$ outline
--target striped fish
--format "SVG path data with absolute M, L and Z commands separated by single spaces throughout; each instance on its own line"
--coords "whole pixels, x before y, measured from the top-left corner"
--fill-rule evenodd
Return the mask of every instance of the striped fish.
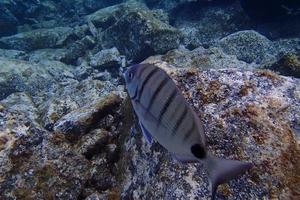
M 179 160 L 185 162 L 203 162 L 210 178 L 210 182 L 212 195 L 212 199 L 214 199 L 218 185 L 228 181 L 243 173 L 252 166 L 250 163 L 230 160 L 220 159 L 213 156 L 207 151 L 206 142 L 203 126 L 198 116 L 189 105 L 186 100 L 173 81 L 166 72 L 154 65 L 148 64 L 138 64 L 130 67 L 125 71 L 124 76 L 127 91 L 130 97 L 135 112 L 138 118 L 141 129 L 148 143 L 152 141 L 152 137 Z

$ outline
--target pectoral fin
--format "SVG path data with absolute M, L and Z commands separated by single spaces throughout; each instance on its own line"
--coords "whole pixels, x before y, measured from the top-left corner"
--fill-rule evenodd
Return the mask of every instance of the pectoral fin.
M 143 134 L 145 138 L 149 145 L 150 144 L 152 143 L 152 138 L 151 134 L 147 131 L 143 124 L 139 121 L 139 124 L 141 128 Z

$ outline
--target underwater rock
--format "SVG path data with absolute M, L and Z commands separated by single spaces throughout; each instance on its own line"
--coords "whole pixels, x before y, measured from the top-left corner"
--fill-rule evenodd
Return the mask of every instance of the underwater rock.
M 91 76 L 94 71 L 94 69 L 90 66 L 89 66 L 85 63 L 82 64 L 74 69 L 73 72 L 73 73 L 77 80 L 81 81 L 82 80 L 86 79 L 90 76 Z
M 144 62 L 149 63 L 155 63 L 158 61 L 163 61 L 168 63 L 177 68 L 188 68 L 192 67 L 199 68 L 202 70 L 210 69 L 235 68 L 241 68 L 245 69 L 248 68 L 255 67 L 255 65 L 251 65 L 245 62 L 238 60 L 236 56 L 230 55 L 225 54 L 221 49 L 216 47 L 212 47 L 208 49 L 204 49 L 202 46 L 191 51 L 181 46 L 180 48 L 173 50 L 168 51 L 166 54 L 162 55 L 152 56 L 146 59 Z
M 1 105 L 6 108 L 10 112 L 20 112 L 26 115 L 26 117 L 31 121 L 25 122 L 28 123 L 35 123 L 39 121 L 39 113 L 37 108 L 32 100 L 31 96 L 23 92 L 19 92 L 21 93 L 14 93 L 10 95 L 6 98 L 1 101 Z
M 41 116 L 44 127 L 48 130 L 52 131 L 55 123 L 59 120 L 65 115 L 74 111 L 76 114 L 76 110 L 83 108 L 88 105 L 97 105 L 97 101 L 100 101 L 105 96 L 112 92 L 120 96 L 124 96 L 121 87 L 119 90 L 113 83 L 115 82 L 112 80 L 107 81 L 93 80 L 92 78 L 88 78 L 81 81 L 70 79 L 64 83 L 59 84 L 54 87 L 53 88 L 46 97 L 43 97 L 44 101 L 39 102 L 39 108 L 41 111 Z M 87 108 L 86 112 L 87 111 L 93 112 Z M 79 121 L 80 116 L 77 116 Z M 76 115 L 74 119 L 76 122 Z
M 110 137 L 111 137 L 109 132 L 104 129 L 95 129 L 83 135 L 80 139 L 76 145 L 76 149 L 78 152 L 79 153 L 83 155 L 87 158 L 90 159 L 96 154 L 98 154 L 95 152 L 99 152 L 104 149 L 108 142 Z
M 253 62 L 257 63 L 261 63 L 266 60 L 271 58 L 272 56 L 271 52 L 272 52 L 276 51 L 273 49 L 272 43 L 269 39 L 262 35 L 252 30 L 249 30 L 245 31 L 240 31 L 227 36 L 221 39 L 219 42 L 220 47 L 222 48 L 225 53 L 232 55 L 236 55 L 238 59 L 242 60 L 248 63 L 252 63 Z
M 278 75 L 270 71 L 248 71 L 236 69 L 214 69 L 203 71 L 193 68 L 182 69 L 170 68 L 166 63 L 157 61 L 156 65 L 167 70 L 196 112 L 204 123 L 209 150 L 218 157 L 250 161 L 254 166 L 248 173 L 219 187 L 217 197 L 219 199 L 261 199 L 265 198 L 284 199 L 298 199 L 300 183 L 299 177 L 300 169 L 299 157 L 300 153 L 299 144 L 300 138 L 292 130 L 294 122 L 300 124 L 300 100 L 290 92 L 300 88 L 299 79 L 294 79 Z M 121 157 L 124 181 L 121 195 L 121 199 L 156 199 L 162 197 L 166 199 L 183 199 L 210 198 L 209 186 L 206 174 L 201 164 L 183 164 L 177 161 L 160 146 L 156 143 L 149 145 L 140 133 L 132 137 L 128 137 Z
M 143 4 L 138 2 L 132 1 L 124 3 L 123 3 L 105 8 L 99 10 L 85 17 L 86 22 L 91 22 L 98 28 L 102 28 L 100 29 L 104 30 L 112 25 L 118 21 L 122 16 L 126 15 L 130 12 L 132 12 L 142 10 L 148 10 Z
M 79 59 L 79 58 L 84 57 L 86 53 L 88 50 L 93 48 L 96 44 L 96 40 L 92 36 L 88 35 L 79 40 L 78 40 L 72 43 L 67 47 L 66 48 L 66 55 L 64 59 L 61 61 L 67 64 L 69 64 L 76 65 L 76 64 Z
M 29 58 L 27 59 L 31 62 L 38 62 L 44 60 L 54 60 L 63 62 L 67 60 L 68 54 L 68 50 L 66 49 L 57 49 L 49 48 L 47 49 L 40 49 L 32 51 L 29 54 L 28 52 Z
M 0 49 L 0 57 L 8 58 L 13 59 L 18 59 L 23 60 L 27 58 L 27 56 L 26 52 L 22 51 L 14 50 Z
M 95 123 L 100 121 L 104 117 L 113 112 L 113 108 L 116 108 L 121 102 L 120 97 L 114 94 L 104 96 L 100 99 L 94 104 L 90 105 L 86 105 L 86 106 L 73 111 L 69 113 L 63 117 L 54 124 L 54 132 L 64 134 L 67 139 L 74 141 L 82 135 L 86 133 L 86 131 L 90 129 Z
M 82 1 L 85 8 L 90 12 L 98 10 L 98 9 L 114 5 L 115 4 L 117 4 L 123 2 L 123 0 L 109 0 L 111 1 L 103 0 L 84 0 L 86 1 Z
M 114 24 L 105 30 L 101 34 L 101 44 L 103 48 L 109 48 L 116 47 L 122 55 L 126 55 L 128 60 L 132 60 L 135 62 L 140 61 L 151 55 L 164 53 L 179 46 L 181 36 L 178 30 L 174 28 L 169 25 L 162 22 L 154 17 L 152 13 L 145 10 L 141 10 L 132 12 L 131 12 L 120 19 Z
M 114 67 L 119 65 L 121 60 L 120 55 L 120 54 L 117 48 L 114 47 L 110 49 L 106 49 L 102 50 L 93 56 L 92 57 L 90 63 L 91 66 L 97 69 L 102 69 L 107 68 Z
M 68 77 L 72 76 L 70 67 L 60 62 L 56 61 L 45 61 L 35 64 L 25 61 L 4 58 L 0 57 L 0 100 L 4 99 L 9 95 L 15 92 L 27 92 L 32 95 L 35 94 L 39 94 L 40 91 L 45 90 L 51 87 L 51 85 Z
M 293 76 L 297 78 L 300 78 L 300 52 L 299 52 L 296 54 L 290 53 L 283 56 L 275 63 L 269 66 L 267 66 L 265 67 L 275 71 L 278 71 L 280 74 L 288 76 Z
M 100 200 L 107 199 L 106 195 L 103 195 L 102 193 L 102 195 L 97 192 L 95 193 L 94 193 L 85 198 L 85 200 Z
M 0 113 L 0 180 L 1 178 L 0 186 L 1 190 L 0 199 L 8 199 L 12 198 L 19 199 L 73 199 L 78 197 L 85 183 L 90 176 L 89 165 L 87 160 L 82 156 L 74 152 L 66 145 L 61 145 L 64 143 L 62 139 L 58 142 L 49 136 L 49 133 L 39 126 L 38 121 L 31 117 L 34 113 L 36 109 L 25 94 L 20 93 L 9 97 L 4 101 L 0 102 L 2 106 Z M 21 97 L 21 102 L 16 99 Z M 15 108 L 10 107 L 12 104 Z
M 215 1 L 206 5 L 201 4 L 201 2 L 193 4 L 187 7 L 176 9 L 170 17 L 171 19 L 171 24 L 180 30 L 184 36 L 183 43 L 188 49 L 193 49 L 198 47 L 203 46 L 207 48 L 215 44 L 222 38 L 226 36 L 239 30 L 250 29 L 248 28 L 252 26 L 248 18 L 243 11 L 239 4 L 235 1 L 230 1 Z
M 0 38 L 0 48 L 8 49 L 12 49 L 26 51 L 32 51 L 32 50 L 48 48 L 59 47 L 63 46 L 72 34 L 72 28 L 66 27 L 55 27 L 57 28 L 49 29 L 39 29 L 22 33 L 17 34 L 12 36 L 4 37 Z
M 168 11 L 169 12 L 175 9 L 178 9 L 185 6 L 185 5 L 189 5 L 191 3 L 207 3 L 215 1 L 213 0 L 174 0 L 145 0 L 146 5 L 150 7 L 151 8 L 160 8 Z
M 32 62 L 37 62 L 45 60 L 53 60 L 60 61 L 66 64 L 71 65 L 75 65 L 77 60 L 85 55 L 88 50 L 93 48 L 96 43 L 95 39 L 92 36 L 89 35 L 85 36 L 81 39 L 64 46 L 64 48 L 53 48 L 39 49 L 32 51 L 28 53 L 29 57 L 28 60 Z
M 115 188 L 117 184 L 113 173 L 117 159 L 117 141 L 122 123 L 118 112 L 121 102 L 121 98 L 115 94 L 122 94 L 123 90 L 111 92 L 113 88 L 109 83 L 90 79 L 77 83 L 71 78 L 53 85 L 54 90 L 46 93 L 47 89 L 41 91 L 33 96 L 29 96 L 28 93 L 15 93 L 0 101 L 0 171 L 1 187 L 0 199 L 14 198 L 19 199 L 76 199 L 86 197 L 83 191 L 93 188 L 99 191 Z M 80 130 L 85 130 L 76 138 L 77 128 L 72 134 L 66 123 L 67 132 L 49 132 L 42 127 L 45 122 L 43 117 L 45 108 L 49 105 L 46 100 L 50 98 L 63 112 L 65 120 L 69 116 L 74 115 L 73 121 Z M 70 99 L 77 105 L 67 111 L 66 106 L 71 106 Z M 108 196 L 113 195 L 109 192 L 102 195 Z M 53 114 L 52 119 L 61 117 Z

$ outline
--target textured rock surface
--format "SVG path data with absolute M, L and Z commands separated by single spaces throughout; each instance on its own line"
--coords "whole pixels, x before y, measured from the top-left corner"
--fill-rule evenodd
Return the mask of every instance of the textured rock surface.
M 91 14 L 86 16 L 85 19 L 86 21 L 90 21 L 98 28 L 105 29 L 117 22 L 122 16 L 126 15 L 130 12 L 132 12 L 147 9 L 142 3 L 141 3 L 133 1 L 125 3 L 124 3 L 109 7 L 101 9 Z
M 32 97 L 25 93 L 16 93 L 12 94 L 0 102 L 0 192 L 0 199 L 73 199 L 84 198 L 100 191 L 99 198 L 116 196 L 115 187 L 117 186 L 116 177 L 116 164 L 119 148 L 116 144 L 118 144 L 118 138 L 122 125 L 121 117 L 119 109 L 121 98 L 114 94 L 109 95 L 101 99 L 92 96 L 95 85 L 87 84 L 92 82 L 83 82 L 81 86 L 77 85 L 72 88 L 64 87 L 64 94 L 74 95 L 73 100 L 77 100 L 78 106 L 82 107 L 86 104 L 86 109 L 81 108 L 75 111 L 69 110 L 67 115 L 59 121 L 61 122 L 73 118 L 72 123 L 78 128 L 84 129 L 78 137 L 78 140 L 70 139 L 71 134 L 75 135 L 79 132 L 75 129 L 73 133 L 67 132 L 49 132 L 43 128 L 43 119 L 40 114 L 42 110 L 40 106 L 36 106 L 41 103 L 38 96 Z M 100 96 L 105 94 L 103 85 L 99 90 L 93 94 Z M 65 101 L 64 104 L 58 104 L 57 107 L 70 106 L 70 102 Z M 88 99 L 84 99 L 84 90 L 86 89 Z M 95 102 L 94 107 L 92 105 L 88 106 L 88 102 Z M 80 92 L 82 96 L 75 94 L 76 92 Z M 47 101 L 43 104 L 47 105 Z
M 37 64 L 33 64 L 29 62 L 4 58 L 0 56 L 0 100 L 15 92 L 20 92 L 25 91 L 31 94 L 36 94 L 43 90 L 51 87 L 51 85 L 59 80 L 63 80 L 65 78 L 74 76 L 70 73 L 70 68 L 71 67 L 57 61 L 45 61 Z
M 101 33 L 102 48 L 110 48 L 115 47 L 119 50 L 122 55 L 126 55 L 128 58 L 128 60 L 140 61 L 151 55 L 155 54 L 164 53 L 167 51 L 178 47 L 180 40 L 180 34 L 176 29 L 154 17 L 154 16 L 151 12 L 144 10 L 140 10 L 131 12 L 124 16 L 114 24 Z
M 13 50 L 0 49 L 0 57 L 15 59 L 25 59 L 27 57 L 26 52 L 23 51 Z
M 81 21 L 80 16 L 88 14 L 97 10 L 101 8 L 123 2 L 123 0 L 112 0 L 108 1 L 104 0 L 65 0 L 61 1 L 53 0 L 45 0 L 41 1 L 33 0 L 15 0 L 13 1 L 9 0 L 5 0 L 0 2 L 0 25 L 1 29 L 0 32 L 0 36 L 10 35 L 16 33 L 18 28 L 19 31 L 36 29 L 39 28 L 53 28 L 59 26 L 64 26 L 67 24 L 77 23 Z
M 224 54 L 220 48 L 213 47 L 205 50 L 202 46 L 191 51 L 186 49 L 183 47 L 178 49 L 172 50 L 163 55 L 154 56 L 147 58 L 145 62 L 151 63 L 155 63 L 160 60 L 168 63 L 178 68 L 187 68 L 192 67 L 199 68 L 203 70 L 213 68 L 217 69 L 226 68 L 245 68 L 243 69 L 255 67 L 255 65 L 250 65 L 244 62 L 237 59 L 236 56 Z
M 43 101 L 39 102 L 40 108 L 42 112 L 41 116 L 44 125 L 48 130 L 52 130 L 55 122 L 65 115 L 80 108 L 86 107 L 87 109 L 83 109 L 82 112 L 77 112 L 78 115 L 84 114 L 84 111 L 92 112 L 94 108 L 92 106 L 97 104 L 103 97 L 112 91 L 116 91 L 118 94 L 116 86 L 110 81 L 103 82 L 99 80 L 93 80 L 92 78 L 88 78 L 81 81 L 71 79 L 68 81 L 54 87 L 50 93 L 42 97 Z M 75 120 L 79 120 L 80 117 L 74 116 L 79 118 Z M 91 105 L 90 110 L 89 109 Z
M 121 98 L 116 95 L 108 95 L 105 96 L 93 105 L 88 105 L 79 109 L 69 113 L 56 122 L 54 126 L 54 132 L 64 134 L 71 140 L 75 139 L 86 133 L 91 127 L 94 124 L 106 115 L 113 111 L 113 108 L 117 107 L 121 102 Z
M 0 188 L 1 192 L 0 199 L 9 199 L 13 198 L 22 199 L 73 199 L 78 196 L 89 176 L 89 168 L 88 161 L 82 156 L 76 153 L 66 146 L 58 146 L 62 143 L 55 143 L 48 132 L 41 127 L 36 120 L 30 117 L 36 110 L 35 106 L 25 94 L 18 94 L 8 97 L 5 101 L 1 102 L 2 108 L 0 112 L 1 117 L 0 134 L 0 175 L 1 179 Z M 14 108 L 8 105 L 14 103 Z M 22 99 L 22 101 L 16 101 L 17 98 Z
M 95 68 L 102 69 L 113 67 L 118 67 L 118 64 L 119 66 L 121 60 L 119 52 L 117 48 L 112 48 L 110 49 L 106 49 L 101 51 L 96 54 L 91 58 L 90 65 Z
M 67 60 L 68 54 L 68 50 L 64 49 L 57 49 L 50 48 L 46 49 L 40 49 L 33 51 L 29 53 L 29 59 L 27 59 L 31 62 L 38 62 L 42 60 L 52 60 L 63 61 Z
M 221 39 L 219 43 L 220 47 L 221 46 L 225 53 L 233 55 L 236 55 L 238 59 L 242 60 L 249 63 L 253 62 L 260 63 L 264 60 L 268 58 L 268 56 L 273 56 L 269 54 L 269 52 L 274 51 L 271 41 L 262 35 L 254 31 L 239 31 L 241 32 L 234 33 L 228 36 Z
M 237 1 L 233 1 L 228 0 L 219 2 L 218 1 L 206 3 L 199 1 L 189 6 L 183 7 L 176 9 L 173 13 L 173 20 L 174 26 L 182 32 L 184 36 L 184 43 L 188 48 L 193 49 L 199 46 L 203 46 L 208 47 L 213 45 L 220 39 L 226 36 L 239 30 L 249 29 L 251 27 L 251 23 L 241 8 Z
M 279 72 L 283 75 L 292 76 L 299 78 L 300 78 L 300 52 L 296 53 L 298 54 L 289 53 L 283 56 L 276 62 L 269 66 L 265 66 L 268 68 Z
M 57 47 L 62 46 L 71 35 L 72 33 L 72 29 L 68 27 L 56 27 L 58 28 L 48 29 L 40 29 L 32 31 L 17 34 L 12 36 L 0 38 L 0 47 L 3 48 L 13 49 L 18 50 L 29 51 L 37 49 L 48 48 Z

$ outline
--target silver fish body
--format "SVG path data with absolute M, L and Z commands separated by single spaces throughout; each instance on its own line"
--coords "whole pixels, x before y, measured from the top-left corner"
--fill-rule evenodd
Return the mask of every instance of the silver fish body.
M 143 131 L 146 136 L 155 138 L 158 142 L 178 159 L 182 161 L 200 161 L 204 162 L 210 176 L 211 183 L 212 197 L 213 199 L 218 185 L 231 179 L 242 173 L 250 167 L 250 163 L 215 158 L 207 152 L 205 135 L 202 123 L 197 115 L 189 105 L 173 81 L 166 72 L 154 65 L 148 64 L 138 64 L 130 67 L 124 74 L 127 91 L 131 99 L 132 104 Z

